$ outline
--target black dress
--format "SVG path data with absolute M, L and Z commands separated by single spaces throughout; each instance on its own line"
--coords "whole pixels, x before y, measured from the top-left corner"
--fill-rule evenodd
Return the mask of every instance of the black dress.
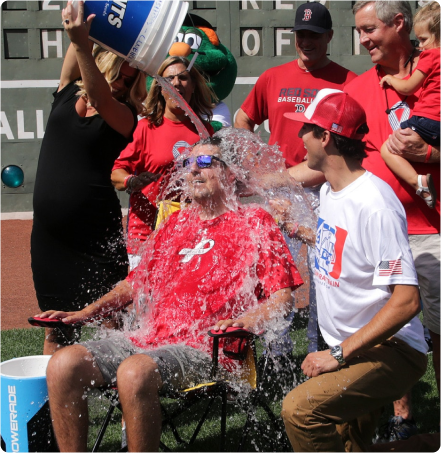
M 128 265 L 126 248 L 123 237 L 121 207 L 110 177 L 114 161 L 130 141 L 114 130 L 98 115 L 81 118 L 76 111 L 78 86 L 73 82 L 54 95 L 54 99 L 40 153 L 33 198 L 34 218 L 31 240 L 31 263 L 35 288 L 39 305 L 42 310 L 55 309 L 70 311 L 80 309 L 102 296 L 127 275 Z M 130 107 L 135 119 L 135 129 L 137 122 L 136 112 Z

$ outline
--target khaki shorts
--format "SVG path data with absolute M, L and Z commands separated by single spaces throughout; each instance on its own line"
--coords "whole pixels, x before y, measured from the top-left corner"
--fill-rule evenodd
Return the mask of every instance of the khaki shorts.
M 440 234 L 433 234 L 431 235 L 409 235 L 409 241 L 417 273 L 421 299 L 423 304 L 424 323 L 428 329 L 437 334 L 440 334 Z
M 81 344 L 94 356 L 95 361 L 101 372 L 106 382 L 111 386 L 116 384 L 117 369 L 124 360 L 134 354 L 143 354 L 152 357 L 157 364 L 162 379 L 163 385 L 160 393 L 165 393 L 171 390 L 177 390 L 191 387 L 197 384 L 210 381 L 210 376 L 212 361 L 210 356 L 204 352 L 183 344 L 177 345 L 172 345 L 151 350 L 148 350 L 134 346 L 130 340 L 119 336 L 118 338 L 106 339 L 95 341 L 88 341 Z

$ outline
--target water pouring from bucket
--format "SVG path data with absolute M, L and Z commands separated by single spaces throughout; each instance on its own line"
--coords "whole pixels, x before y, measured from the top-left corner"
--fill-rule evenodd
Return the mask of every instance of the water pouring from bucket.
M 158 83 L 166 93 L 186 114 L 192 122 L 196 128 L 202 140 L 203 139 L 208 138 L 210 135 L 200 119 L 194 112 L 188 104 L 183 98 L 177 91 L 170 82 L 168 82 L 165 78 L 158 75 L 155 75 L 154 77 Z M 188 68 L 187 67 L 187 71 L 190 72 Z
M 140 1 L 134 0 L 120 1 L 84 0 L 84 20 L 92 14 L 96 14 L 91 26 L 89 38 L 107 50 L 114 53 L 128 61 L 131 66 L 153 76 L 165 58 L 170 47 L 183 22 L 188 10 L 188 3 L 177 0 L 156 0 L 152 1 L 144 0 Z M 72 0 L 72 18 L 76 18 L 79 4 L 79 0 Z

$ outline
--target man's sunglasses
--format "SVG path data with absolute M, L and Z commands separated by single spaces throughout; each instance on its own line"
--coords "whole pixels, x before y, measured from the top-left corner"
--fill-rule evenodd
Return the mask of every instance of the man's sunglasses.
M 191 165 L 195 162 L 196 162 L 197 166 L 202 169 L 206 168 L 210 168 L 214 160 L 218 161 L 224 164 L 225 166 L 225 162 L 215 156 L 209 155 L 199 155 L 201 156 L 194 157 L 190 157 L 183 160 L 183 167 L 187 167 Z

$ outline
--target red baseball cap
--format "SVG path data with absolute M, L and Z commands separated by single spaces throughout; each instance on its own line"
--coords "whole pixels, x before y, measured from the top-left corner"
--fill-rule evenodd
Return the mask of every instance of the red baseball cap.
M 289 119 L 305 123 L 314 124 L 339 135 L 352 139 L 362 140 L 368 129 L 366 123 L 366 115 L 363 107 L 346 93 L 342 91 L 333 89 L 322 89 L 318 93 L 314 100 L 308 107 L 305 112 L 299 113 L 285 113 L 284 116 Z

